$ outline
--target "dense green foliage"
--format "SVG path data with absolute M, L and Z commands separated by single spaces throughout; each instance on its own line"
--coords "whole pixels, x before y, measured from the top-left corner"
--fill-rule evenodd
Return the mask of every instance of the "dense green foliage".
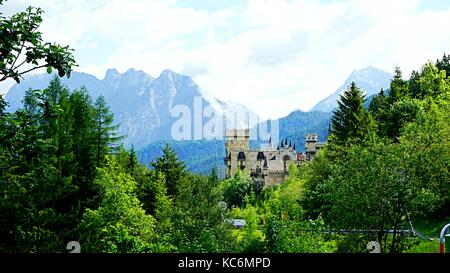
M 203 164 L 207 158 L 201 155 L 213 152 L 222 158 L 223 142 L 215 142 L 213 148 L 202 146 L 202 142 L 195 143 L 202 152 L 198 156 L 181 144 L 179 150 L 165 144 L 159 156 L 140 165 L 134 148 L 127 150 L 120 145 L 121 137 L 116 134 L 117 125 L 104 98 L 100 96 L 94 103 L 85 88 L 69 91 L 56 76 L 45 90 L 27 90 L 22 108 L 11 114 L 5 111 L 7 104 L 0 95 L 0 252 L 64 252 L 68 241 L 80 241 L 82 252 L 254 252 L 277 253 L 308 252 L 366 252 L 367 242 L 375 240 L 380 242 L 383 252 L 400 252 L 435 251 L 434 244 L 405 236 L 405 231 L 417 223 L 445 223 L 450 217 L 450 81 L 449 76 L 450 58 L 445 56 L 435 64 L 429 62 L 418 72 L 413 72 L 409 80 L 404 80 L 398 67 L 387 94 L 383 90 L 372 99 L 367 110 L 364 92 L 353 82 L 341 97 L 338 108 L 333 114 L 328 142 L 313 161 L 298 166 L 291 164 L 285 183 L 260 190 L 247 172 L 237 172 L 234 177 L 220 179 L 215 168 L 207 175 L 191 174 L 179 156 Z M 27 61 L 35 64 L 44 57 L 48 61 L 44 66 L 57 68 L 61 74 L 69 74 L 73 61 L 66 49 L 41 43 L 40 34 L 34 31 L 40 22 L 41 11 L 30 8 L 27 12 L 8 18 L 0 17 L 0 31 L 12 29 L 12 34 L 1 37 L 0 76 L 18 80 L 22 73 L 17 70 L 13 56 L 20 54 L 25 44 Z M 288 132 L 295 138 L 304 138 L 296 130 Z M 325 118 L 315 124 L 323 129 Z M 293 124 L 282 124 L 282 128 L 294 128 Z M 294 116 L 314 117 L 298 112 Z
M 420 72 L 413 72 L 409 80 L 403 80 L 401 70 L 397 68 L 388 93 L 381 92 L 372 99 L 367 114 L 363 109 L 364 101 L 362 96 L 355 91 L 354 85 L 343 95 L 333 118 L 332 134 L 326 147 L 314 161 L 303 168 L 302 176 L 305 180 L 305 193 L 301 203 L 311 218 L 322 217 L 329 228 L 344 235 L 344 240 L 338 240 L 338 251 L 364 251 L 366 242 L 373 240 L 380 242 L 384 252 L 401 252 L 407 250 L 414 241 L 406 237 L 402 230 L 410 230 L 414 223 L 426 219 L 443 219 L 450 215 L 450 134 L 449 114 L 450 100 L 450 80 L 445 71 L 437 67 L 447 68 L 450 60 L 445 56 L 435 65 L 429 62 L 423 66 Z M 367 115 L 375 121 L 373 126 L 367 126 Z
M 151 163 L 163 154 L 162 152 L 166 144 L 170 145 L 180 160 L 186 163 L 186 169 L 191 172 L 208 175 L 214 167 L 219 167 L 223 165 L 224 141 L 216 140 L 194 140 L 192 141 L 157 141 L 143 148 L 138 151 L 138 161 L 151 167 Z
M 1 117 L 1 125 L 0 176 L 2 197 L 0 210 L 2 222 L 1 226 L 2 240 L 6 240 L 13 248 L 7 250 L 14 251 L 16 247 L 23 251 L 54 251 L 63 249 L 63 242 L 77 234 L 75 228 L 86 209 L 96 207 L 98 203 L 98 192 L 93 185 L 96 174 L 96 168 L 100 166 L 95 154 L 99 136 L 94 128 L 98 128 L 96 109 L 85 90 L 77 90 L 71 92 L 61 85 L 59 78 L 54 78 L 47 89 L 40 91 L 29 90 L 24 100 L 24 108 L 12 114 L 4 113 Z M 108 144 L 115 141 L 111 132 Z M 111 127 L 112 120 L 103 124 Z M 108 149 L 105 143 L 103 149 Z
M 120 138 L 115 134 L 116 125 L 105 101 L 101 97 L 94 103 L 85 88 L 70 91 L 55 77 L 46 90 L 29 90 L 24 98 L 24 108 L 14 113 L 5 112 L 6 103 L 0 99 L 0 138 L 1 222 L 0 251 L 5 252 L 63 252 L 67 241 L 79 240 L 83 252 L 365 252 L 367 241 L 378 240 L 385 252 L 419 251 L 433 246 L 405 236 L 404 230 L 409 230 L 412 223 L 433 219 L 444 219 L 450 215 L 449 168 L 450 164 L 449 79 L 432 64 L 428 62 L 419 74 L 406 81 L 402 80 L 399 68 L 387 95 L 382 92 L 371 101 L 368 111 L 364 106 L 364 96 L 354 83 L 344 95 L 334 115 L 332 133 L 326 146 L 313 161 L 299 166 L 291 165 L 286 183 L 260 191 L 247 172 L 238 172 L 235 176 L 223 180 L 219 178 L 215 169 L 208 175 L 191 174 L 170 145 L 161 146 L 161 155 L 146 166 L 139 164 L 134 148 L 127 150 L 118 145 Z M 244 226 L 235 225 L 240 219 L 246 221 Z
M 139 202 L 136 196 L 136 183 L 132 177 L 111 157 L 107 157 L 107 163 L 105 167 L 98 169 L 97 176 L 94 183 L 99 189 L 102 198 L 100 206 L 96 210 L 87 209 L 80 224 L 80 229 L 82 237 L 79 239 L 85 252 L 144 252 L 152 249 L 152 241 L 155 240 L 155 219 L 150 215 L 146 215 Z

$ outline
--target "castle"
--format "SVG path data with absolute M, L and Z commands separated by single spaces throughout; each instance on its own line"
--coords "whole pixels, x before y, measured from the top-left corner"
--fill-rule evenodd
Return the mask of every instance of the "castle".
M 311 160 L 317 155 L 319 150 L 323 147 L 323 143 L 318 143 L 318 134 L 309 134 L 306 136 L 305 149 L 305 153 L 297 152 L 296 145 L 287 139 L 282 140 L 277 148 L 273 148 L 271 138 L 269 141 L 268 147 L 264 149 L 249 149 L 249 129 L 239 130 L 226 130 L 226 137 L 225 148 L 226 154 L 224 161 L 226 168 L 226 177 L 232 177 L 239 170 L 248 172 L 253 179 L 255 183 L 257 183 L 262 187 L 267 187 L 279 184 L 285 181 L 288 175 L 288 169 L 291 163 L 298 164 Z

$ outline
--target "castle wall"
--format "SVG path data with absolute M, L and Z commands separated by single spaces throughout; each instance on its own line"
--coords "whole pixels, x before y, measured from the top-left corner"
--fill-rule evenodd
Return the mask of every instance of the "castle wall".
M 280 172 L 281 173 L 273 173 L 266 176 L 264 180 L 264 188 L 274 186 L 284 182 L 286 180 L 286 176 L 285 174 Z

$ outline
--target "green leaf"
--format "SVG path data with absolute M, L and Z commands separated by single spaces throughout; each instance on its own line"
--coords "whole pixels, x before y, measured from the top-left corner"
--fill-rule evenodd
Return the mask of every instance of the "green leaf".
M 47 67 L 47 73 L 50 74 L 52 73 L 52 68 L 51 67 Z

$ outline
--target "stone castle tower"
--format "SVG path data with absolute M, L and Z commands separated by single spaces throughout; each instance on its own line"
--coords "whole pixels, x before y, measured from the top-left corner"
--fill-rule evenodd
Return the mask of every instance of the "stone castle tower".
M 227 171 L 226 173 L 228 177 L 232 176 L 236 173 L 238 168 L 242 170 L 245 169 L 246 161 L 246 153 L 249 149 L 249 129 L 243 130 L 226 130 L 226 140 L 225 147 L 227 156 L 225 159 L 225 163 L 227 167 Z
M 305 148 L 306 160 L 309 160 L 307 161 L 313 160 L 316 155 L 317 155 L 319 150 L 322 148 L 323 148 L 323 143 L 319 143 L 318 140 L 318 135 L 316 134 L 307 134 L 305 144 Z

